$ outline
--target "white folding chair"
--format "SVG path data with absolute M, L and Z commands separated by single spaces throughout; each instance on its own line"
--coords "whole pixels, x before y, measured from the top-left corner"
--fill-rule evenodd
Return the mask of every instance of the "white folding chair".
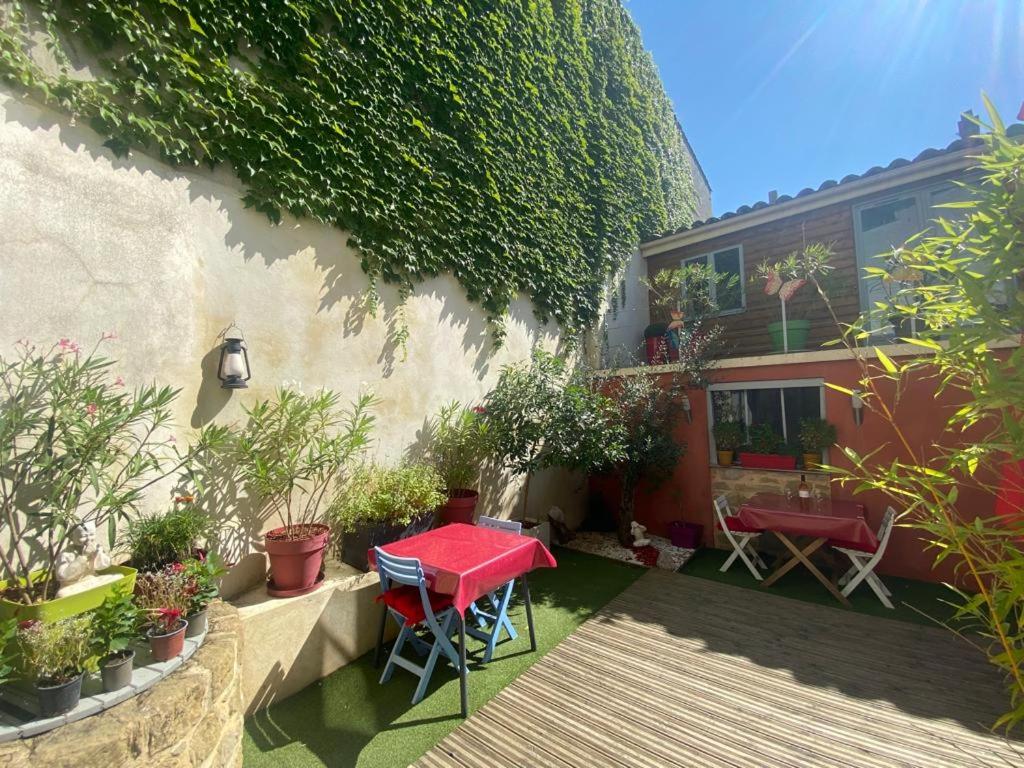
M 868 584 L 882 603 L 888 608 L 893 609 L 894 607 L 890 599 L 891 593 L 874 571 L 876 565 L 882 558 L 890 538 L 896 515 L 895 509 L 888 507 L 884 515 L 877 535 L 879 547 L 873 552 L 856 549 L 848 542 L 829 542 L 834 549 L 844 554 L 850 559 L 852 566 L 839 580 L 843 596 L 847 598 L 863 580 Z
M 767 567 L 756 550 L 748 549 L 749 545 L 761 535 L 761 531 L 747 528 L 734 516 L 724 495 L 720 495 L 713 500 L 713 507 L 720 528 L 734 550 L 719 570 L 726 572 L 737 558 L 741 560 L 756 580 L 761 581 L 763 578 L 757 567 L 767 570 Z

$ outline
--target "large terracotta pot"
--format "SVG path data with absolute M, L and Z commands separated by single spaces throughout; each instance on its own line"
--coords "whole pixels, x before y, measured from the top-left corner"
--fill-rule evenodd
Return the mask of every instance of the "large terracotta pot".
M 270 559 L 270 578 L 268 582 L 268 592 L 275 596 L 292 596 L 309 592 L 316 588 L 322 568 L 324 552 L 328 544 L 330 530 L 328 526 L 319 524 L 275 528 L 265 534 L 265 547 Z
M 479 497 L 478 491 L 466 489 L 452 489 L 450 493 L 448 500 L 440 509 L 440 524 L 445 525 L 453 523 L 459 523 L 472 524 L 474 520 L 474 513 Z

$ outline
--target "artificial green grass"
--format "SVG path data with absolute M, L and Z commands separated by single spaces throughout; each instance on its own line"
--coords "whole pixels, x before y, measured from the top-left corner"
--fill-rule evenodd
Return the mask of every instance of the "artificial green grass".
M 247 719 L 244 741 L 244 764 L 246 768 L 323 766 L 338 767 L 350 766 L 391 768 L 411 764 L 463 721 L 459 714 L 459 684 L 453 668 L 438 662 L 427 696 L 416 706 L 409 705 L 417 678 L 398 668 L 387 685 L 377 684 L 381 669 L 375 669 L 371 652 L 315 684 Z M 645 569 L 562 548 L 556 551 L 558 569 L 540 569 L 529 576 L 539 651 L 531 653 L 522 604 L 509 611 L 519 635 L 518 640 L 500 643 L 490 664 L 479 664 L 480 643 L 470 639 L 469 708 L 476 710 L 641 575 Z
M 954 595 L 945 585 L 887 576 L 881 577 L 891 592 L 894 609 L 890 610 L 881 603 L 867 584 L 861 584 L 849 597 L 853 610 L 863 613 L 893 619 L 934 626 L 950 620 L 954 611 L 947 603 Z M 724 573 L 718 571 L 729 555 L 728 551 L 713 549 L 701 549 L 679 569 L 680 573 L 756 590 L 762 589 L 741 562 L 737 561 Z M 818 604 L 841 610 L 846 610 L 805 567 L 798 565 L 765 591 L 776 595 Z M 769 561 L 769 565 L 773 570 L 775 565 Z

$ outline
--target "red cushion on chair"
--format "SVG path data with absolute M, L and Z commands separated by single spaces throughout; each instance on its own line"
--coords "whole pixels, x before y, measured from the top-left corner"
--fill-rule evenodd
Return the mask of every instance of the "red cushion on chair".
M 762 529 L 748 526 L 741 522 L 738 517 L 725 517 L 726 525 L 731 532 L 746 533 L 761 533 Z M 718 528 L 721 528 L 720 523 Z
M 413 626 L 425 620 L 425 614 L 418 586 L 404 585 L 390 589 L 376 598 L 376 602 L 383 602 L 390 608 L 401 614 L 406 619 L 405 626 Z M 452 596 L 438 593 L 428 589 L 427 593 L 431 608 L 435 613 L 452 606 Z
M 864 554 L 874 554 L 878 548 L 877 544 L 865 546 L 859 543 L 835 539 L 828 539 L 828 546 L 853 550 L 866 553 Z

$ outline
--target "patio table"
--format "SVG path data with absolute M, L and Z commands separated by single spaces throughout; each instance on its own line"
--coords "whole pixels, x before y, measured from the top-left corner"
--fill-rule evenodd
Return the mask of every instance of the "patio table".
M 419 558 L 429 586 L 433 591 L 452 596 L 452 602 L 460 618 L 459 624 L 460 656 L 462 670 L 460 678 L 462 714 L 467 715 L 466 672 L 466 610 L 477 600 L 516 578 L 521 583 L 532 651 L 537 649 L 528 582 L 526 574 L 537 568 L 558 566 L 555 559 L 539 539 L 494 529 L 459 523 L 454 523 L 385 545 L 380 548 L 393 556 Z M 383 640 L 384 622 L 382 620 L 377 649 L 377 659 Z M 370 568 L 375 569 L 375 552 L 371 549 L 368 553 Z
M 877 538 L 865 519 L 866 511 L 864 505 L 856 502 L 832 499 L 799 499 L 771 493 L 757 493 L 740 506 L 737 516 L 744 526 L 773 532 L 793 556 L 781 565 L 760 584 L 764 587 L 769 587 L 799 564 L 803 564 L 829 591 L 843 605 L 850 608 L 850 603 L 831 580 L 825 577 L 808 557 L 830 540 L 842 542 L 852 548 L 870 550 L 878 546 Z M 810 537 L 811 541 L 801 549 L 791 540 L 790 536 Z

